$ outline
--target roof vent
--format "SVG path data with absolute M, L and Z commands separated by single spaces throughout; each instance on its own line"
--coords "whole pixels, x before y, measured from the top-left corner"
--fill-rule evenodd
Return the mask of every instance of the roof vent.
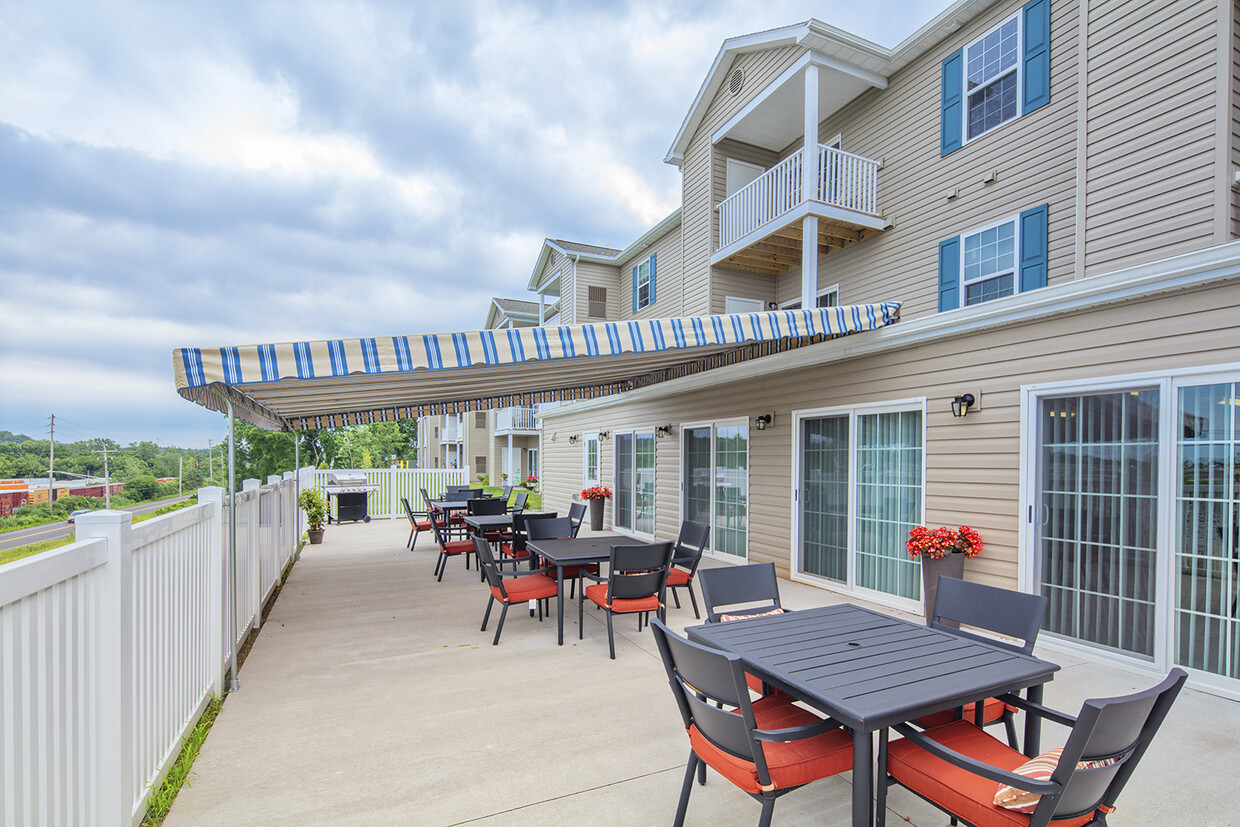
M 739 68 L 731 73 L 729 80 L 729 89 L 733 95 L 739 94 L 743 90 L 744 77 L 743 70 Z

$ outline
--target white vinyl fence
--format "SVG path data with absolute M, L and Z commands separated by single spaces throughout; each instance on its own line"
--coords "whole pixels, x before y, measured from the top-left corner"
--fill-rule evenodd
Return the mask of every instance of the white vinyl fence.
M 298 546 L 297 476 L 291 472 L 260 487 L 255 480 L 237 498 L 237 621 L 226 609 L 230 589 L 227 506 L 222 488 L 200 488 L 198 505 L 133 526 L 129 512 L 97 511 L 77 519 L 77 543 L 0 567 L 0 825 L 133 825 L 142 820 L 148 798 L 211 697 L 222 695 L 233 633 L 240 642 L 261 619 L 261 608 Z M 313 469 L 301 471 L 301 485 L 312 484 Z
M 400 499 L 405 497 L 416 512 L 422 510 L 420 489 L 425 488 L 432 498 L 442 495 L 447 485 L 463 485 L 470 482 L 468 469 L 341 469 L 319 470 L 315 473 L 314 485 L 323 490 L 330 479 L 330 474 L 365 475 L 367 484 L 378 485 L 378 490 L 369 492 L 367 500 L 369 517 L 379 519 L 397 518 L 404 519 L 405 515 Z M 328 503 L 332 519 L 336 519 L 336 501 L 333 496 Z

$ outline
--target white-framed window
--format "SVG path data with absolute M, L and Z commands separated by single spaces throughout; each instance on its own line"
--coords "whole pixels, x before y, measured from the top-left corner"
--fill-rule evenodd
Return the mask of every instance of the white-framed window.
M 531 448 L 527 450 L 527 475 L 539 476 L 539 450 Z
M 655 268 L 655 257 L 653 255 L 635 267 L 634 274 L 634 296 L 636 309 L 640 309 L 648 306 L 653 303 L 654 297 L 653 283 Z
M 1019 223 L 1015 215 L 1000 222 L 976 231 L 962 235 L 961 276 L 961 306 L 968 306 L 1012 295 L 1018 290 L 1017 265 L 1017 251 L 1019 247 Z
M 839 306 L 839 287 L 838 284 L 819 291 L 816 298 L 816 307 L 821 308 Z M 780 305 L 781 309 L 799 309 L 801 306 L 801 299 L 797 298 Z
M 795 571 L 797 577 L 830 584 L 847 590 L 872 593 L 879 601 L 919 609 L 920 565 L 908 557 L 904 545 L 909 529 L 925 520 L 925 399 L 912 399 L 872 405 L 819 409 L 794 412 L 796 494 L 794 499 Z
M 643 536 L 654 537 L 655 483 L 655 435 L 653 431 L 640 431 L 618 432 L 614 435 L 614 499 L 613 524 L 615 528 Z
M 1021 95 L 1021 14 L 1016 14 L 966 47 L 964 51 L 966 104 L 964 108 L 966 142 L 980 136 L 1000 125 L 1019 116 Z
M 600 458 L 599 437 L 597 432 L 583 434 L 583 488 L 599 485 L 599 464 Z
M 726 296 L 724 313 L 729 315 L 736 314 L 758 313 L 766 311 L 766 304 L 760 299 Z
M 711 526 L 707 552 L 730 560 L 748 560 L 748 488 L 749 432 L 748 419 L 685 424 L 681 426 L 682 515 L 685 519 Z

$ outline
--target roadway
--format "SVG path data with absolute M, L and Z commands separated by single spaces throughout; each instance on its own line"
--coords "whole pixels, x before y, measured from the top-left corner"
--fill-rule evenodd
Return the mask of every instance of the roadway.
M 60 521 L 0 534 L 0 552 L 24 545 L 72 536 L 76 528 L 64 521 Z M 154 511 L 173 503 L 188 499 L 190 495 L 184 495 L 142 504 L 125 509 L 136 516 Z

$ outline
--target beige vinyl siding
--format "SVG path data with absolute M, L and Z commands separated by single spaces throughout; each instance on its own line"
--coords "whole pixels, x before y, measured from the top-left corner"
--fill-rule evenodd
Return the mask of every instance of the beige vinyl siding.
M 1091 12 L 1089 31 L 1085 272 L 1087 276 L 1209 246 L 1213 243 L 1215 94 L 1217 14 L 1216 2 L 1173 2 L 1153 13 L 1143 4 L 1101 4 Z
M 726 84 L 721 87 L 686 149 L 682 166 L 682 202 L 683 270 L 685 274 L 685 313 L 690 314 L 710 313 L 711 293 L 709 260 L 715 246 L 715 203 L 713 199 L 715 152 L 710 140 L 713 132 L 748 103 L 805 52 L 803 47 L 789 46 L 741 55 L 725 70 L 729 76 L 735 68 L 744 70 L 745 80 L 740 94 L 733 95 Z
M 813 368 L 770 374 L 757 361 L 752 379 L 665 399 L 615 405 L 553 420 L 545 426 L 562 434 L 581 429 L 583 422 L 622 429 L 635 425 L 675 424 L 672 437 L 656 441 L 656 536 L 674 538 L 680 517 L 679 450 L 683 424 L 775 411 L 775 422 L 765 431 L 750 430 L 750 561 L 772 561 L 786 577 L 791 559 L 793 411 L 926 397 L 926 520 L 931 525 L 974 525 L 987 541 L 984 554 L 966 565 L 969 578 L 1009 588 L 1016 588 L 1022 507 L 1019 499 L 1020 439 L 1020 386 L 1240 362 L 1240 338 L 1234 336 L 1234 320 L 1240 309 L 1240 283 L 1233 283 L 1088 311 Z M 545 443 L 544 466 L 559 495 L 570 460 L 562 437 L 558 443 Z M 982 408 L 960 421 L 950 415 L 950 398 L 965 391 L 982 393 Z M 580 449 L 572 453 L 579 478 Z
M 618 314 L 608 318 L 663 318 L 686 315 L 684 274 L 681 265 L 681 225 L 676 225 L 650 247 L 630 257 L 619 262 L 617 295 L 614 299 L 609 292 L 609 303 L 617 308 Z M 656 290 L 654 303 L 633 313 L 632 274 L 633 268 L 648 259 L 652 253 L 656 255 Z
M 567 271 L 570 275 L 569 279 L 562 281 L 566 285 L 573 284 L 574 323 L 587 323 L 600 320 L 589 315 L 589 286 L 606 288 L 607 294 L 607 312 L 606 319 L 616 319 L 624 306 L 617 298 L 621 291 L 619 272 L 615 266 L 579 260 L 576 265 L 576 277 L 574 281 L 571 276 L 573 265 L 570 259 L 567 265 Z
M 713 314 L 725 313 L 726 297 L 752 298 L 766 303 L 776 301 L 775 280 L 768 277 L 740 271 L 716 267 L 712 271 L 712 298 L 709 312 Z
M 1231 98 L 1230 167 L 1225 173 L 1230 181 L 1235 181 L 1234 176 L 1240 169 L 1240 0 L 1231 5 L 1231 28 L 1232 36 L 1230 70 Z M 1240 188 L 1232 185 L 1231 193 L 1230 238 L 1240 238 Z

